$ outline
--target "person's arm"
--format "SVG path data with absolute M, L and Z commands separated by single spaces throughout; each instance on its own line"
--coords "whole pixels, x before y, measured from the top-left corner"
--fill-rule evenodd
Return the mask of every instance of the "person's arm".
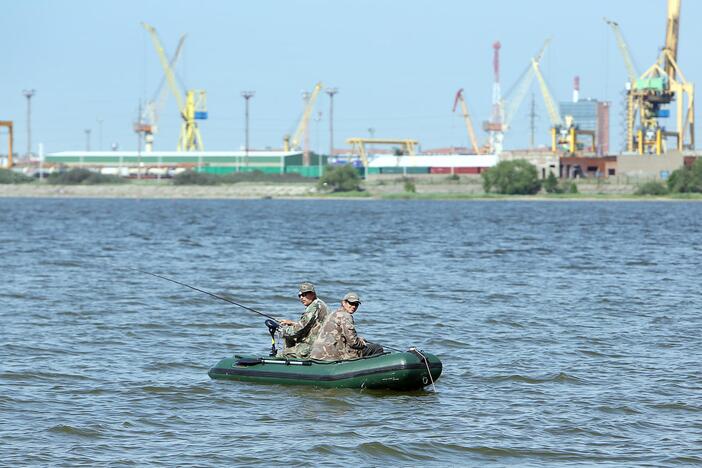
M 366 341 L 361 337 L 357 334 L 353 318 L 350 314 L 341 314 L 343 318 L 339 328 L 340 328 L 342 335 L 348 346 L 354 349 L 362 349 L 366 346 Z
M 306 336 L 311 328 L 316 323 L 319 304 L 316 302 L 307 309 L 298 322 L 292 322 L 283 328 L 283 336 L 296 339 Z

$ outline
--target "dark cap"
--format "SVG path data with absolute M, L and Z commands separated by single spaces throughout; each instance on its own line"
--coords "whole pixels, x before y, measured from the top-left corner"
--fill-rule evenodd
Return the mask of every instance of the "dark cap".
M 311 292 L 315 293 L 315 288 L 313 284 L 309 282 L 304 282 L 299 285 L 299 294 L 305 293 L 307 292 Z

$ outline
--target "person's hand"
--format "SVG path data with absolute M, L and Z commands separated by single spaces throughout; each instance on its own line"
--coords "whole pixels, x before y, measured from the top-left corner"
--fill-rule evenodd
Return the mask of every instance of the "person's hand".
M 285 319 L 279 321 L 279 324 L 285 326 L 293 325 L 294 323 L 293 321 Z

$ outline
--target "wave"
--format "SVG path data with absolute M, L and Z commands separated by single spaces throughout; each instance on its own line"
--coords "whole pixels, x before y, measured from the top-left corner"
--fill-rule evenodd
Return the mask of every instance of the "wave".
M 567 383 L 582 384 L 586 382 L 582 379 L 577 377 L 563 372 L 561 372 L 554 374 L 548 374 L 540 376 L 532 376 L 516 374 L 491 376 L 482 378 L 483 380 L 493 382 L 519 382 L 533 384 L 549 383 L 553 382 L 558 383 Z
M 53 433 L 84 437 L 87 438 L 99 438 L 103 437 L 103 433 L 99 430 L 90 428 L 85 428 L 75 427 L 68 425 L 60 424 L 52 427 L 47 430 Z

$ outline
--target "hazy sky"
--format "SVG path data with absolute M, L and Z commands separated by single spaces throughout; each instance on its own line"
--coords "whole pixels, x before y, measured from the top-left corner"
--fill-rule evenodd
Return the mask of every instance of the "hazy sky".
M 92 129 L 92 150 L 107 149 L 116 141 L 122 149 L 135 150 L 138 139 L 132 129 L 139 105 L 155 94 L 163 74 L 148 34 L 139 23 L 145 20 L 157 29 L 167 51 L 172 53 L 181 34 L 188 34 L 177 72 L 185 87 L 206 89 L 210 119 L 200 124 L 206 150 L 236 150 L 244 145 L 244 103 L 241 90 L 255 90 L 250 117 L 251 148 L 281 147 L 283 135 L 294 130 L 302 110 L 301 90 L 311 90 L 317 81 L 340 89 L 334 100 L 335 147 L 344 146 L 345 138 L 369 135 L 369 128 L 375 128 L 375 137 L 419 139 L 423 149 L 446 146 L 467 146 L 468 140 L 461 116 L 451 112 L 455 91 L 463 87 L 481 142 L 485 141 L 480 122 L 489 118 L 492 86 L 492 42 L 502 41 L 502 91 L 506 93 L 548 36 L 553 39 L 541 66 L 556 100 L 570 100 L 573 75 L 581 76 L 581 96 L 613 101 L 611 130 L 614 150 L 621 147 L 624 69 L 612 32 L 601 18 L 608 17 L 619 22 L 641 72 L 653 63 L 665 38 L 666 0 L 590 0 L 586 2 L 561 0 L 421 1 L 342 0 L 330 1 L 75 1 L 3 0 L 0 15 L 0 29 L 5 37 L 0 85 L 0 120 L 14 120 L 17 152 L 25 153 L 27 140 L 25 88 L 37 90 L 32 102 L 32 151 L 41 142 L 47 152 L 86 148 L 85 129 Z M 695 48 L 702 43 L 702 1 L 683 0 L 678 60 L 688 80 L 695 82 L 702 76 L 702 62 Z M 180 123 L 173 95 L 161 111 L 160 131 L 156 136 L 155 149 L 175 150 Z M 529 140 L 529 93 L 504 142 L 507 148 L 527 147 Z M 311 148 L 328 151 L 329 98 L 322 94 L 315 109 L 322 112 L 321 120 L 311 123 Z M 537 143 L 547 143 L 549 120 L 537 87 L 533 86 L 537 101 Z M 0 136 L 0 152 L 5 152 L 7 136 Z

